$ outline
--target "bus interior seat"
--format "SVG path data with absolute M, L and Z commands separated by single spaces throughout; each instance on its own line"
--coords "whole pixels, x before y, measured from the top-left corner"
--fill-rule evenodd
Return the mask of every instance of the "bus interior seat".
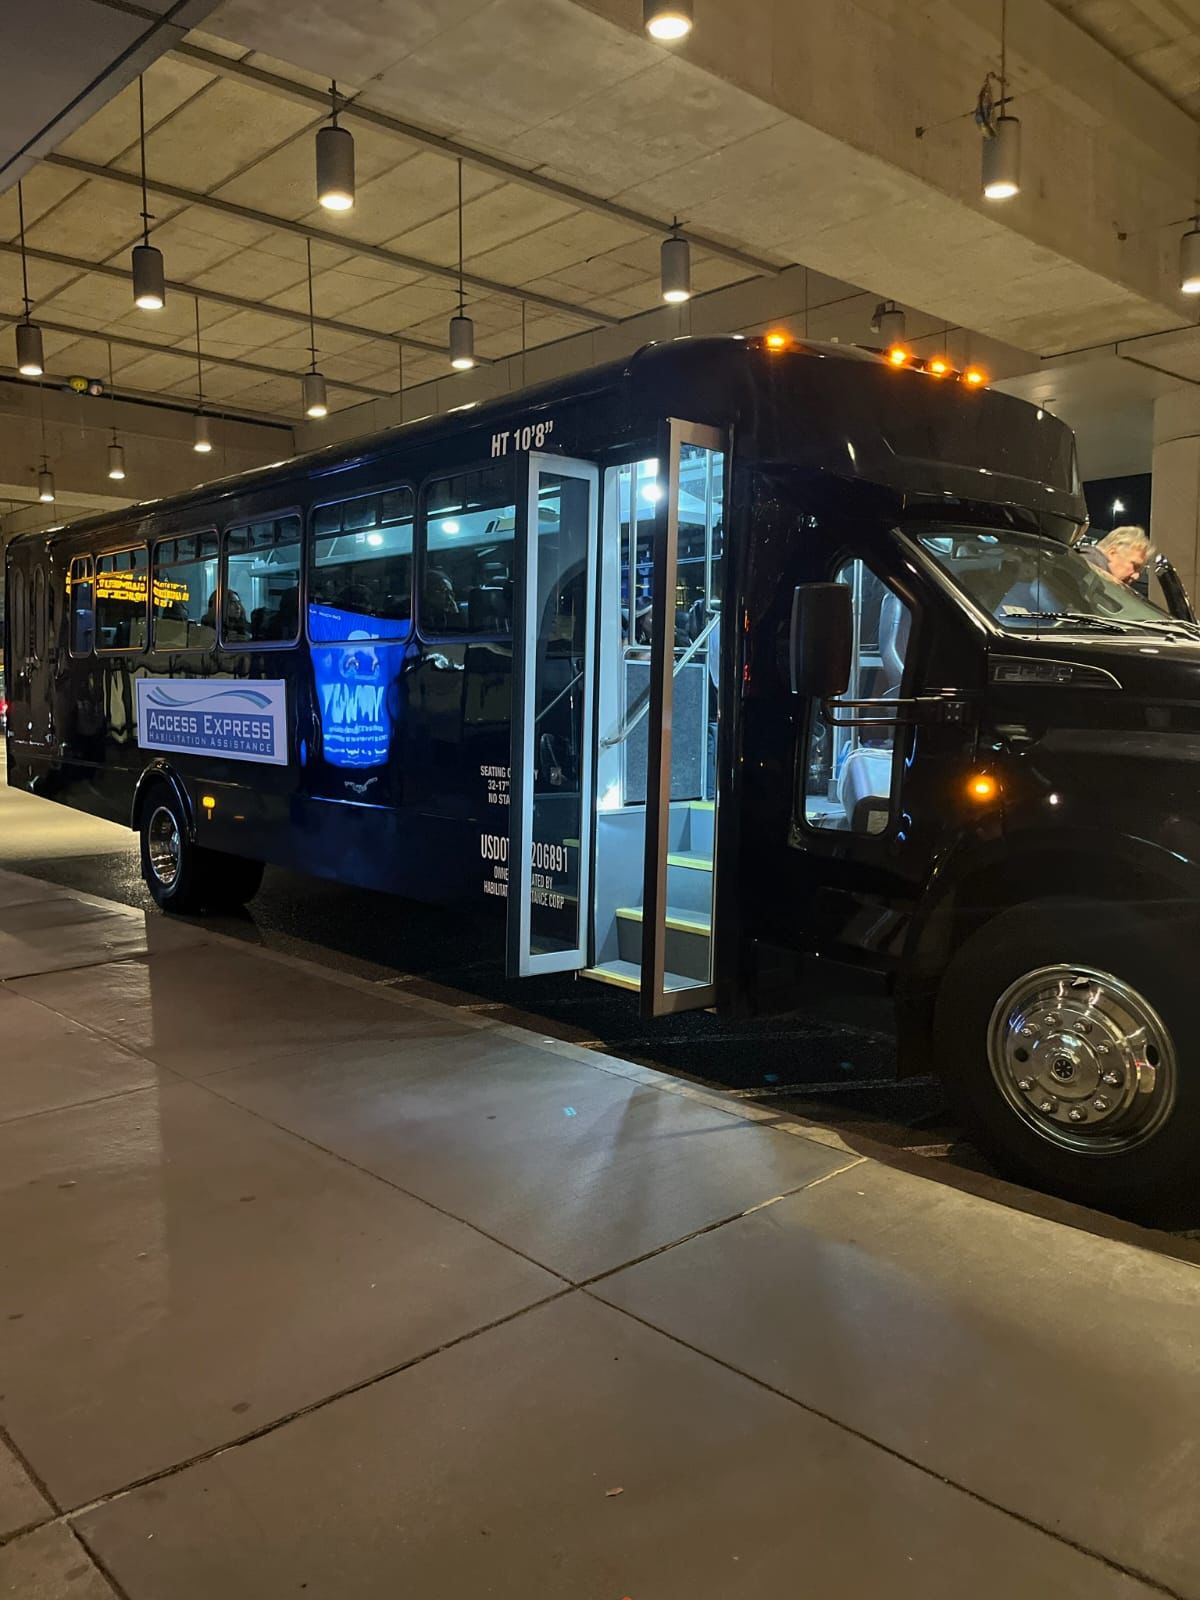
M 838 778 L 838 798 L 849 828 L 856 832 L 880 831 L 870 819 L 880 812 L 885 818 L 890 808 L 893 756 L 893 729 L 881 728 L 876 730 L 862 729 L 863 741 L 848 754 Z M 880 685 L 879 699 L 899 699 L 911 622 L 909 609 L 889 589 L 882 597 L 879 624 Z

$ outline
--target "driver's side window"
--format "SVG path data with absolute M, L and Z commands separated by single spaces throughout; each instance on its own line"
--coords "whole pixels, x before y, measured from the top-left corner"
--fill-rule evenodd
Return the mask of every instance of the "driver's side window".
M 889 822 L 895 797 L 894 728 L 841 727 L 826 722 L 819 706 L 814 706 L 808 729 L 803 776 L 805 819 L 809 826 L 827 830 L 871 834 L 883 833 Z M 838 570 L 834 581 L 850 586 L 852 598 L 852 648 L 850 677 L 845 699 L 891 701 L 899 698 L 911 626 L 911 612 L 906 604 L 860 560 L 849 561 Z

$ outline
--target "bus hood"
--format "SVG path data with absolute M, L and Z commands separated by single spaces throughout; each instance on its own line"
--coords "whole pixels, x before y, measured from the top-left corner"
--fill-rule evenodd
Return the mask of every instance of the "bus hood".
M 989 680 L 996 687 L 1126 692 L 1148 702 L 1193 702 L 1200 708 L 1200 630 L 1166 623 L 1161 632 L 1148 628 L 1121 634 L 1067 630 L 1008 636 L 993 644 L 989 652 Z

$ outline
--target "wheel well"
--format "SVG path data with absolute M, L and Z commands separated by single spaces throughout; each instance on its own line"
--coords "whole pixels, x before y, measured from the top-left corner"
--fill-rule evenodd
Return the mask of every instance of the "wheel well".
M 180 807 L 189 835 L 194 838 L 195 828 L 191 804 L 185 788 L 172 770 L 164 764 L 156 764 L 145 769 L 138 781 L 131 810 L 130 826 L 133 831 L 139 832 L 148 805 L 155 792 L 160 789 L 165 789 L 172 794 Z
M 1054 897 L 1116 900 L 1137 909 L 1150 918 L 1169 921 L 1181 914 L 1194 921 L 1197 907 L 1182 885 L 1118 855 L 1068 847 L 1002 855 L 956 879 L 929 909 L 916 929 L 896 991 L 899 1068 L 901 1076 L 928 1072 L 934 1008 L 943 975 L 956 952 L 976 931 L 998 914 L 1027 902 Z

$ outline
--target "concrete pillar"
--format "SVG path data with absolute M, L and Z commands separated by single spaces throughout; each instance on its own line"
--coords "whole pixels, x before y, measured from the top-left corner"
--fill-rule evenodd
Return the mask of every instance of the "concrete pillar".
M 1200 592 L 1200 387 L 1190 386 L 1163 394 L 1154 404 L 1154 433 L 1151 535 L 1157 547 L 1172 561 L 1195 603 Z

